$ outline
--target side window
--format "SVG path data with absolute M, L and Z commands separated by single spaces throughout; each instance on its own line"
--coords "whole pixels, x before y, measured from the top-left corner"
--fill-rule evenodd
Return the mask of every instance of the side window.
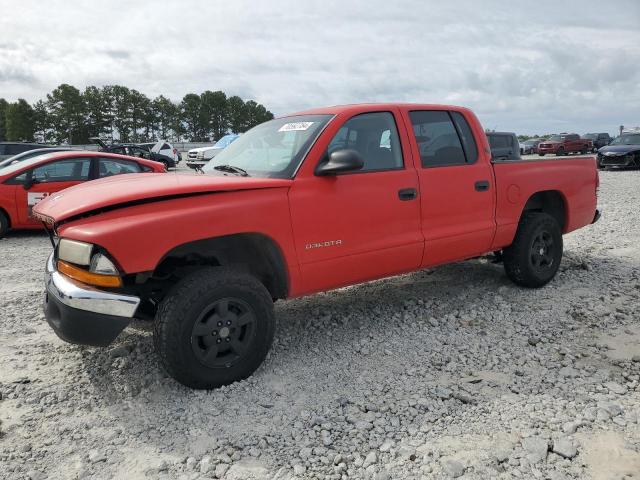
M 448 112 L 444 111 L 413 111 L 409 113 L 413 127 L 413 130 L 420 153 L 422 167 L 461 165 L 467 164 L 463 148 L 458 133 Z
M 88 158 L 68 159 L 52 162 L 36 168 L 32 170 L 31 178 L 37 183 L 68 182 L 71 181 L 86 181 L 89 177 L 91 159 L 87 157 Z
M 478 156 L 478 151 L 476 142 L 471 129 L 465 117 L 459 112 L 451 112 L 451 115 L 460 137 L 462 141 L 462 144 L 466 158 L 467 163 L 476 163 Z
M 141 172 L 140 166 L 136 163 L 131 161 L 119 160 L 107 158 L 99 158 L 99 178 L 102 178 L 114 175 L 133 173 L 137 173 Z
M 352 149 L 358 151 L 364 160 L 364 166 L 360 171 L 374 171 L 398 169 L 403 168 L 403 161 L 399 138 L 395 121 L 393 115 L 389 112 L 376 112 L 358 115 L 348 120 L 335 135 L 328 148 L 328 153 L 343 149 Z
M 491 148 L 494 149 L 506 148 L 507 149 L 512 147 L 512 138 L 511 136 L 496 134 L 490 134 L 488 136 Z
M 5 184 L 10 185 L 21 185 L 25 183 L 27 178 L 28 171 L 26 171 L 9 179 L 4 182 Z
M 140 158 L 151 159 L 151 153 L 147 150 L 141 148 L 133 147 L 128 147 L 128 154 L 131 156 L 139 157 Z

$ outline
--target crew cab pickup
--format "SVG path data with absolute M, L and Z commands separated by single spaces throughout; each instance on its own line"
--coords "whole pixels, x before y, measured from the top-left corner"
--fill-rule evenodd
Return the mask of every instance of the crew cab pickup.
M 579 152 L 583 155 L 593 150 L 593 140 L 581 138 L 578 134 L 561 134 L 559 135 L 554 135 L 547 139 L 542 141 L 538 146 L 538 154 L 543 157 L 545 154 L 566 155 L 572 153 Z
M 243 135 L 204 166 L 204 174 L 147 176 L 129 175 L 92 182 L 91 188 L 76 186 L 37 204 L 35 214 L 57 235 L 58 241 L 47 263 L 45 314 L 50 325 L 64 341 L 103 347 L 111 343 L 133 318 L 154 320 L 154 342 L 164 368 L 178 381 L 193 388 L 213 388 L 248 377 L 264 360 L 274 336 L 274 300 L 292 298 L 480 256 L 494 251 L 503 261 L 507 276 L 519 286 L 540 288 L 555 277 L 563 254 L 563 235 L 598 220 L 597 200 L 598 174 L 594 157 L 581 158 L 492 161 L 488 140 L 476 116 L 468 109 L 452 106 L 412 104 L 366 104 L 315 109 L 268 121 Z

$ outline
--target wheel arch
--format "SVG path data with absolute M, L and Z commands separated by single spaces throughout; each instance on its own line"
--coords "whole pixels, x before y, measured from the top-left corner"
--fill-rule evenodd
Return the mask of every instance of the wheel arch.
M 286 298 L 289 291 L 289 278 L 284 255 L 280 247 L 274 239 L 262 233 L 249 232 L 202 239 L 178 245 L 165 254 L 158 263 L 153 272 L 153 277 L 165 277 L 178 271 L 200 266 L 230 266 L 248 271 L 263 283 L 274 299 Z
M 3 214 L 7 220 L 8 224 L 8 228 L 12 228 L 12 220 L 11 216 L 7 210 L 1 206 L 0 207 L 0 214 Z
M 568 223 L 568 205 L 565 197 L 561 191 L 557 190 L 547 190 L 534 193 L 529 197 L 523 208 L 520 219 L 528 212 L 540 212 L 548 214 L 554 218 L 558 223 L 562 232 L 565 233 Z

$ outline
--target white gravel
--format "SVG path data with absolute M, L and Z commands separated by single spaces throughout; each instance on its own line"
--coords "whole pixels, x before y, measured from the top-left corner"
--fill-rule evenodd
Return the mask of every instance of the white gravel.
M 43 267 L 51 245 L 40 233 L 15 233 L 0 242 L 0 478 L 23 479 L 121 478 L 330 479 L 355 478 L 387 479 L 438 478 L 606 479 L 637 478 L 640 472 L 640 172 L 602 172 L 600 223 L 565 237 L 566 254 L 556 281 L 541 290 L 523 290 L 509 283 L 501 266 L 475 260 L 276 305 L 278 324 L 275 343 L 266 363 L 248 380 L 211 392 L 187 390 L 166 377 L 155 358 L 149 328 L 137 323 L 107 349 L 82 348 L 61 342 L 45 323 L 41 311 Z

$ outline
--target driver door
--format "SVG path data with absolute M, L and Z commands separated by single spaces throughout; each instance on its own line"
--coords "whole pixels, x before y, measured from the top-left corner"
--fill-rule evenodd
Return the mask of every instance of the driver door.
M 26 172 L 22 184 L 30 188 L 19 187 L 15 189 L 17 213 L 20 223 L 24 225 L 38 225 L 39 221 L 32 216 L 32 209 L 41 200 L 54 193 L 89 180 L 92 157 L 82 157 L 80 158 L 68 158 L 43 164 Z
M 289 194 L 293 231 L 305 293 L 325 290 L 405 272 L 418 268 L 423 254 L 424 240 L 421 230 L 418 176 L 411 160 L 410 150 L 405 132 L 397 128 L 397 113 L 388 111 L 372 111 L 358 114 L 344 122 L 329 143 L 326 154 L 345 149 L 356 150 L 365 162 L 360 170 L 329 176 L 314 175 L 315 164 L 305 165 L 305 170 L 297 176 Z

